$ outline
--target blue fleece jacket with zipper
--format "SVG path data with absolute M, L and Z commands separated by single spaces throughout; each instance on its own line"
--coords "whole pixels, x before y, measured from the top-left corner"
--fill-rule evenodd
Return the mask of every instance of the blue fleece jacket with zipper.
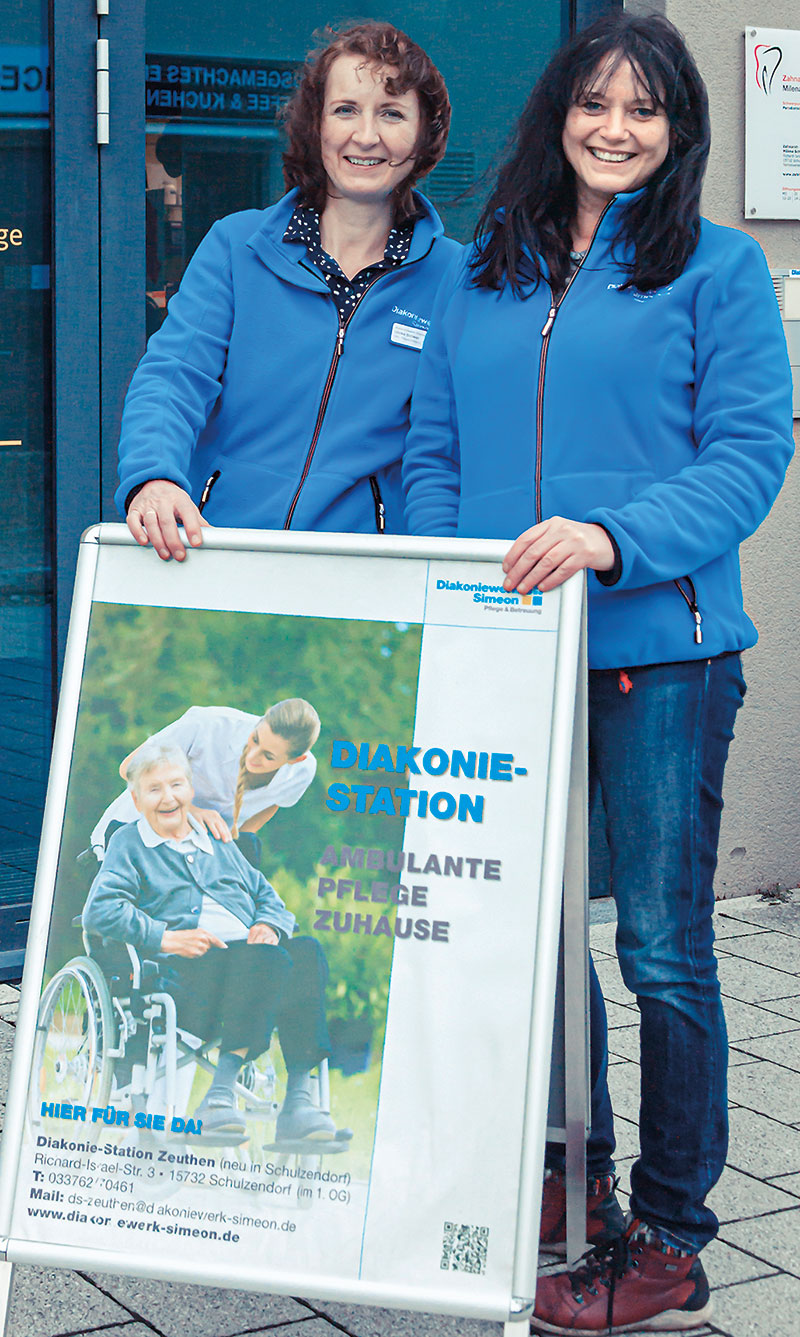
M 506 285 L 500 292 L 471 286 L 467 254 L 442 284 L 417 379 L 404 467 L 410 533 L 512 539 L 537 521 L 556 515 L 603 525 L 618 545 L 623 568 L 613 587 L 589 573 L 589 667 L 610 668 L 708 657 L 754 645 L 757 631 L 743 609 L 737 547 L 764 519 L 780 487 L 792 449 L 791 375 L 775 293 L 762 252 L 749 235 L 703 221 L 699 245 L 678 279 L 651 292 L 624 289 L 626 251 L 613 243 L 630 195 L 616 197 L 603 216 L 588 252 L 549 320 L 554 298 L 546 282 L 527 286 L 522 300 Z
M 326 282 L 301 245 L 282 242 L 299 195 L 296 189 L 265 211 L 248 210 L 217 221 L 196 251 L 161 329 L 152 336 L 126 396 L 120 444 L 120 485 L 115 498 L 121 511 L 130 489 L 152 478 L 166 478 L 185 488 L 197 502 L 207 477 L 221 471 L 203 514 L 214 525 L 375 533 L 377 490 L 385 507 L 387 532 L 405 533 L 399 465 L 408 425 L 409 400 L 442 271 L 462 247 L 444 236 L 441 220 L 424 196 L 414 195 L 424 214 L 415 224 L 408 260 L 395 269 L 382 272 L 357 305 L 341 338 L 337 309 Z

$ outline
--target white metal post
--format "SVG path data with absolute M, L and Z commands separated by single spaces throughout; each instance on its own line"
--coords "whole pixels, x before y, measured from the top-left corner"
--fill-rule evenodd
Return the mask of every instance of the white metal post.
M 586 1138 L 589 1116 L 588 953 L 588 755 L 586 609 L 584 597 L 581 640 L 576 687 L 564 876 L 563 924 L 564 932 L 564 981 L 566 1225 L 567 1261 L 572 1264 L 586 1249 Z
M 564 881 L 569 802 L 573 780 L 575 697 L 582 645 L 585 638 L 584 594 L 585 580 L 573 577 L 561 587 L 561 611 L 550 746 L 547 806 L 540 886 L 539 918 L 534 979 L 534 1003 L 530 1041 L 528 1091 L 521 1162 L 513 1288 L 513 1296 L 520 1302 L 535 1297 L 543 1158 L 546 1130 L 546 1111 L 530 1094 L 547 1088 L 556 987 L 556 963 Z M 533 1017 L 538 1019 L 539 1030 L 533 1026 Z

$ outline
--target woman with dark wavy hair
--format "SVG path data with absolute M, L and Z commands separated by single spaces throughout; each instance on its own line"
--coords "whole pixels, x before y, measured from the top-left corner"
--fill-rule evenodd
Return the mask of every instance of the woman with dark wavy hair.
M 413 184 L 435 166 L 445 152 L 451 109 L 443 79 L 424 51 L 390 23 L 366 22 L 339 32 L 326 30 L 322 47 L 310 55 L 287 111 L 288 147 L 283 159 L 287 194 L 270 209 L 239 212 L 216 223 L 193 256 L 161 329 L 153 335 L 127 395 L 120 444 L 120 486 L 115 497 L 139 543 L 152 543 L 161 558 L 186 557 L 180 523 L 193 547 L 201 542 L 203 524 L 361 532 L 405 532 L 399 474 L 411 392 L 437 286 L 459 244 L 444 237 L 441 219 Z
M 756 630 L 742 606 L 737 546 L 762 522 L 781 484 L 791 449 L 791 380 L 779 314 L 765 259 L 752 237 L 699 218 L 699 198 L 710 138 L 705 87 L 681 36 L 666 19 L 615 13 L 580 34 L 551 60 L 523 112 L 514 146 L 483 215 L 474 248 L 443 285 L 417 379 L 405 465 L 411 533 L 496 537 L 519 534 L 503 562 L 506 591 L 553 590 L 575 572 L 587 571 L 589 618 L 589 769 L 591 802 L 602 795 L 617 916 L 617 948 L 623 980 L 637 999 L 641 1023 L 640 1153 L 631 1171 L 630 1218 L 626 1224 L 615 1197 L 613 1118 L 607 1084 L 608 1047 L 605 1009 L 596 973 L 591 971 L 592 1124 L 587 1150 L 587 1240 L 594 1247 L 579 1270 L 539 1281 L 532 1331 L 583 1334 L 692 1329 L 710 1316 L 709 1289 L 698 1254 L 719 1226 L 706 1198 L 723 1169 L 727 1145 L 726 1036 L 713 942 L 713 891 L 726 756 L 744 691 L 739 653 L 756 643 Z M 565 1252 L 564 1156 L 552 1145 L 547 1150 L 541 1229 L 542 1250 Z

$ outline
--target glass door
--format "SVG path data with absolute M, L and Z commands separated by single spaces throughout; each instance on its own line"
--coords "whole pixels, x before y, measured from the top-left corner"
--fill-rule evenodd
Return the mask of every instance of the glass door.
M 21 0 L 4 17 L 0 56 L 0 978 L 19 973 L 46 784 L 51 730 L 52 496 L 50 226 L 50 141 L 47 9 L 44 0 Z

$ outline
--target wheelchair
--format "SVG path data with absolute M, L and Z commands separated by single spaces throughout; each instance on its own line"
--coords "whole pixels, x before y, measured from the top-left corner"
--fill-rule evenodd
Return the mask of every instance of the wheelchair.
M 43 1122 L 42 1106 L 53 1102 L 82 1106 L 139 1109 L 143 1113 L 155 1090 L 164 1090 L 156 1112 L 164 1114 L 167 1133 L 175 1116 L 189 1118 L 186 1107 L 198 1068 L 214 1077 L 216 1040 L 205 1041 L 181 1029 L 173 996 L 161 987 L 158 962 L 141 958 L 135 948 L 86 932 L 79 916 L 72 924 L 81 929 L 85 953 L 70 960 L 56 972 L 45 987 L 40 1003 L 35 1036 L 28 1116 L 33 1127 Z M 277 1075 L 266 1045 L 264 1054 L 242 1067 L 235 1089 L 238 1104 L 248 1127 L 244 1135 L 202 1135 L 203 1147 L 251 1142 L 275 1155 L 319 1156 L 347 1150 L 348 1138 L 334 1138 L 327 1142 L 276 1142 L 274 1126 L 280 1106 L 276 1097 Z M 328 1114 L 330 1109 L 328 1061 L 323 1059 L 316 1069 L 316 1103 Z M 272 1139 L 259 1141 L 259 1125 L 272 1124 Z

